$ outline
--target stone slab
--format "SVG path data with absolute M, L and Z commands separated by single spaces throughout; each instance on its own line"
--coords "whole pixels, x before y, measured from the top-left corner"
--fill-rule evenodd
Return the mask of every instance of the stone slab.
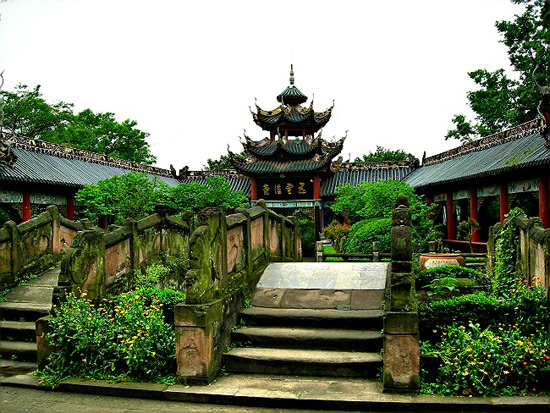
M 283 297 L 280 303 L 280 308 L 313 309 L 334 309 L 347 310 L 351 309 L 351 290 L 321 289 L 310 290 L 306 289 L 287 289 L 284 293 Z
M 58 282 L 60 270 L 59 268 L 55 268 L 44 273 L 40 275 L 35 279 L 29 281 L 29 286 L 38 286 L 53 287 L 58 286 Z
M 298 263 L 272 263 L 265 270 L 257 286 L 259 288 L 310 289 L 384 289 L 386 278 L 390 264 L 384 262 L 376 263 L 348 263 L 344 262 L 330 263 L 313 263 L 302 262 Z
M 53 292 L 53 288 L 49 287 L 39 287 L 23 286 L 19 286 L 12 291 L 6 295 L 6 300 L 12 302 L 30 303 L 34 303 L 51 304 L 52 300 Z
M 350 308 L 353 310 L 376 310 L 382 308 L 382 301 L 384 297 L 384 290 L 353 290 L 351 293 L 351 299 Z
M 271 288 L 257 288 L 251 303 L 255 306 L 260 307 L 278 308 L 284 295 L 285 290 L 281 289 Z

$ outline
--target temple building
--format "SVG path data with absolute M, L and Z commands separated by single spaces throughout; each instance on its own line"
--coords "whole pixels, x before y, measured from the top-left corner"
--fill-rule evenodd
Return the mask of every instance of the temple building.
M 316 113 L 312 102 L 295 85 L 294 73 L 291 66 L 290 83 L 277 97 L 278 105 L 273 110 L 264 110 L 257 105 L 251 112 L 254 122 L 269 136 L 255 141 L 244 134 L 242 142 L 244 154 L 229 153 L 234 170 L 214 171 L 190 171 L 185 167 L 179 170 L 153 167 L 26 137 L 0 134 L 0 207 L 8 211 L 16 222 L 27 221 L 36 212 L 50 204 L 56 204 L 67 218 L 73 219 L 78 208 L 74 200 L 75 193 L 86 184 L 94 184 L 103 179 L 133 171 L 143 172 L 172 186 L 185 182 L 205 183 L 208 176 L 221 175 L 228 179 L 232 190 L 241 190 L 253 203 L 263 198 L 271 209 L 299 209 L 314 218 L 316 235 L 335 218 L 330 206 L 334 203 L 337 188 L 344 184 L 358 185 L 364 181 L 403 180 L 425 196 L 427 201 L 439 205 L 434 218 L 441 226 L 448 244 L 461 247 L 456 240 L 458 223 L 471 217 L 480 223 L 480 230 L 474 233 L 473 241 L 482 248 L 490 225 L 503 220 L 506 213 L 515 206 L 521 206 L 529 216 L 539 216 L 545 228 L 550 226 L 549 176 L 550 156 L 550 89 L 541 87 L 542 100 L 539 106 L 540 118 L 430 157 L 424 157 L 422 165 L 411 155 L 406 161 L 365 163 L 343 162 L 341 155 L 347 134 L 338 140 L 328 141 L 322 138 L 322 131 L 332 117 L 334 106 Z
M 294 84 L 294 73 L 291 65 L 290 85 L 277 96 L 278 106 L 272 110 L 264 110 L 256 104 L 256 111 L 251 111 L 254 121 L 260 128 L 269 133 L 270 136 L 258 141 L 250 139 L 245 132 L 243 145 L 244 157 L 230 152 L 231 163 L 238 173 L 250 179 L 250 197 L 252 204 L 259 199 L 265 199 L 269 208 L 291 208 L 310 209 L 315 223 L 315 234 L 319 234 L 323 226 L 329 223 L 332 218 L 332 213 L 328 207 L 334 199 L 336 186 L 365 171 L 365 168 L 348 164 L 344 173 L 338 174 L 344 162 L 342 157 L 334 158 L 341 153 L 347 135 L 336 141 L 330 142 L 322 138 L 322 129 L 330 120 L 334 106 L 320 112 L 314 111 L 313 100 L 306 106 L 302 106 L 309 99 Z M 378 172 L 370 175 L 376 180 L 392 177 L 400 179 L 412 171 L 409 165 L 397 165 L 393 164 L 370 166 L 367 170 Z M 367 174 L 363 174 L 363 180 L 370 180 Z

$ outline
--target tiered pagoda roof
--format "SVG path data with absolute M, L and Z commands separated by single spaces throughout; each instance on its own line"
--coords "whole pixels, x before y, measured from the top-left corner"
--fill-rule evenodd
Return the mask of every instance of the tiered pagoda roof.
M 307 107 L 300 106 L 309 99 L 294 85 L 294 73 L 291 65 L 290 84 L 276 99 L 282 104 L 272 111 L 265 111 L 256 105 L 257 113 L 252 112 L 255 122 L 263 129 L 271 132 L 271 137 L 258 141 L 251 140 L 245 133 L 244 150 L 244 157 L 229 152 L 232 165 L 239 172 L 245 174 L 270 174 L 316 172 L 330 172 L 332 165 L 333 158 L 341 153 L 345 137 L 334 142 L 329 142 L 321 138 L 321 133 L 314 136 L 331 119 L 332 107 L 323 112 L 315 112 L 313 108 L 313 102 Z M 296 135 L 296 139 L 288 138 Z
M 334 104 L 323 112 L 315 112 L 313 108 L 313 99 L 308 107 L 300 106 L 308 100 L 308 97 L 301 92 L 294 84 L 294 73 L 291 65 L 290 80 L 290 85 L 276 97 L 281 104 L 276 108 L 268 111 L 262 109 L 256 104 L 256 112 L 251 111 L 255 123 L 264 130 L 275 133 L 285 130 L 288 136 L 297 136 L 310 135 L 317 132 L 329 122 Z
M 230 159 L 233 166 L 242 173 L 252 174 L 257 173 L 273 174 L 293 172 L 308 172 L 315 171 L 326 172 L 330 170 L 333 158 L 342 152 L 345 137 L 335 142 L 328 142 L 319 137 L 302 139 L 292 139 L 280 138 L 273 141 L 267 138 L 260 141 L 254 141 L 245 136 L 246 140 L 243 144 L 245 156 L 241 157 L 230 152 Z

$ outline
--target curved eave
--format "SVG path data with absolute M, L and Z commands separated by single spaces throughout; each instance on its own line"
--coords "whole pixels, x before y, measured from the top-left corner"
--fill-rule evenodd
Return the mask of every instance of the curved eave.
M 269 174 L 292 173 L 299 173 L 317 171 L 327 171 L 330 165 L 330 159 L 324 159 L 321 161 L 310 160 L 292 161 L 285 161 L 263 160 L 256 159 L 251 162 L 240 162 L 236 161 L 232 164 L 238 172 L 245 174 Z

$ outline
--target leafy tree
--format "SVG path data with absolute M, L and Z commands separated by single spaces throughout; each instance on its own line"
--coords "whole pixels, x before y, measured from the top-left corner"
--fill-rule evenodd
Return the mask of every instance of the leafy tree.
M 456 127 L 447 133 L 445 139 L 457 139 L 464 143 L 479 137 L 483 137 L 534 119 L 538 116 L 537 107 L 541 96 L 533 79 L 534 75 L 539 85 L 550 84 L 550 7 L 548 1 L 540 0 L 511 0 L 515 3 L 526 5 L 523 14 L 516 15 L 514 21 L 504 21 L 496 22 L 496 28 L 502 36 L 501 42 L 508 47 L 508 55 L 515 74 L 514 78 L 510 78 L 502 68 L 492 72 L 484 69 L 475 70 L 467 74 L 479 86 L 478 90 L 468 92 L 467 96 L 469 105 L 476 115 L 473 122 L 466 119 L 465 115 L 455 115 L 452 121 Z
M 191 182 L 184 182 L 172 188 L 155 178 L 151 178 L 145 173 L 131 172 L 121 176 L 117 176 L 99 181 L 96 185 L 87 185 L 75 194 L 75 199 L 85 205 L 84 214 L 95 223 L 100 215 L 114 216 L 115 223 L 120 224 L 127 218 L 138 219 L 153 213 L 156 203 L 165 203 L 179 213 L 190 210 L 195 212 L 206 207 L 217 207 L 223 210 L 249 206 L 247 197 L 240 191 L 232 191 L 229 183 L 225 178 L 218 176 L 206 177 L 206 184 Z
M 113 113 L 95 113 L 88 108 L 77 114 L 73 114 L 73 104 L 60 101 L 52 105 L 44 100 L 40 91 L 40 84 L 29 90 L 27 85 L 20 84 L 12 91 L 0 91 L 0 97 L 3 101 L 2 108 L 4 116 L 2 129 L 6 132 L 87 150 L 146 164 L 152 164 L 156 159 L 150 152 L 149 144 L 145 141 L 149 134 L 136 128 L 137 122 L 128 119 L 119 124 L 115 119 Z
M 377 146 L 375 152 L 369 152 L 369 154 L 366 154 L 361 157 L 355 157 L 355 163 L 377 162 L 390 161 L 403 161 L 407 159 L 408 155 L 405 151 L 401 149 L 393 150 L 387 149 L 381 146 Z
M 203 165 L 203 169 L 212 171 L 227 170 L 235 170 L 231 163 L 229 155 L 221 155 L 219 159 L 215 159 L 207 158 L 207 164 Z M 238 157 L 244 157 L 245 155 L 244 151 L 243 151 L 235 155 Z
M 40 139 L 48 141 L 52 141 L 53 136 L 63 130 L 73 115 L 72 108 L 72 104 L 61 101 L 53 105 L 48 104 L 42 97 L 40 90 L 40 85 L 35 86 L 33 90 L 27 90 L 28 86 L 19 84 L 13 92 L 7 91 L 0 91 L 3 101 L 3 110 L 4 114 L 3 123 L 3 129 L 9 133 Z
M 417 251 L 424 249 L 428 241 L 438 234 L 433 226 L 433 222 L 429 217 L 431 207 L 424 203 L 409 185 L 401 181 L 385 180 L 387 181 L 363 182 L 357 187 L 346 184 L 338 188 L 335 203 L 332 207 L 333 211 L 342 215 L 347 215 L 354 224 L 349 235 L 343 243 L 343 252 L 364 253 L 370 252 L 364 248 L 371 248 L 370 243 L 378 237 L 388 233 L 390 219 L 395 207 L 395 201 L 398 196 L 402 195 L 407 198 L 414 223 L 413 230 L 413 244 Z M 351 242 L 354 236 L 360 237 L 368 241 L 362 242 Z M 358 246 L 356 250 L 350 251 L 347 246 L 352 244 Z M 384 245 L 382 242 L 379 249 L 383 250 Z M 368 221 L 369 225 L 362 221 Z M 360 229 L 361 225 L 366 227 Z
M 217 207 L 223 210 L 233 209 L 239 207 L 245 207 L 249 206 L 248 198 L 240 191 L 235 191 L 231 190 L 229 181 L 220 176 L 206 177 L 206 184 L 194 182 L 185 182 L 181 183 L 176 187 L 169 190 L 168 197 L 168 204 L 172 207 L 179 211 L 186 211 L 190 210 L 197 211 L 206 207 Z
M 131 172 L 127 174 L 98 181 L 97 185 L 86 185 L 76 193 L 75 199 L 85 205 L 84 214 L 95 223 L 100 215 L 114 216 L 115 224 L 121 224 L 126 218 L 137 219 L 152 213 L 156 202 L 162 202 L 166 199 L 169 189 L 167 185 L 155 178 L 151 179 L 144 173 Z

